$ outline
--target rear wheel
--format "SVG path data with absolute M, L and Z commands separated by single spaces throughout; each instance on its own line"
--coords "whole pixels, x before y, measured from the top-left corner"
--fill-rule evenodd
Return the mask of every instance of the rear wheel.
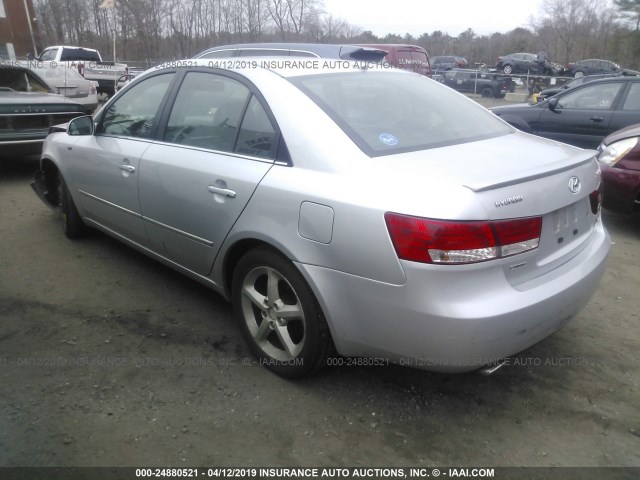
M 503 70 L 504 73 L 507 74 L 511 74 L 513 71 L 513 69 L 511 65 L 507 64 L 508 65 L 504 65 Z
M 319 306 L 310 288 L 301 274 L 289 260 L 269 248 L 261 247 L 250 251 L 239 261 L 234 272 L 232 286 L 232 297 L 234 313 L 243 335 L 252 351 L 261 364 L 279 375 L 289 378 L 298 378 L 314 372 L 324 365 L 331 341 L 329 331 Z
M 491 98 L 494 96 L 493 91 L 494 90 L 490 87 L 484 87 L 481 92 L 481 96 L 485 98 Z
M 59 174 L 58 181 L 58 194 L 62 223 L 64 232 L 67 237 L 72 239 L 76 239 L 82 236 L 86 228 L 79 214 L 66 184 L 62 176 Z

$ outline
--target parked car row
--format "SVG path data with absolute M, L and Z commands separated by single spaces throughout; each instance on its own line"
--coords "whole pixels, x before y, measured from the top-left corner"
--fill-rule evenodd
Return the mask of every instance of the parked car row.
M 607 60 L 597 59 L 587 59 L 570 63 L 563 67 L 550 61 L 545 51 L 537 54 L 524 53 L 514 53 L 498 57 L 495 68 L 499 71 L 508 74 L 556 75 L 569 76 L 577 78 L 588 75 L 609 74 L 619 74 L 627 71 L 615 63 Z

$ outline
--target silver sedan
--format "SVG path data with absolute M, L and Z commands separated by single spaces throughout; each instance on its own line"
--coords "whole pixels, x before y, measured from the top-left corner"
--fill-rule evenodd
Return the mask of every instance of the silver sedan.
M 336 361 L 331 352 L 363 359 L 362 364 L 394 363 L 438 371 L 461 372 L 482 368 L 529 347 L 562 327 L 584 307 L 600 280 L 611 243 L 600 218 L 601 179 L 594 153 L 522 133 L 460 94 L 421 75 L 376 66 L 312 59 L 269 59 L 265 57 L 234 62 L 191 60 L 166 65 L 141 74 L 93 117 L 80 117 L 48 135 L 33 189 L 46 201 L 60 208 L 65 234 L 74 239 L 87 227 L 97 228 L 217 291 L 231 301 L 241 331 L 260 363 L 282 376 L 300 377 Z

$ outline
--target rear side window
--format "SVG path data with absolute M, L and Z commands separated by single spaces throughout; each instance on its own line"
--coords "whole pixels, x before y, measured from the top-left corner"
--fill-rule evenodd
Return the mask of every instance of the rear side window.
M 275 159 L 275 131 L 264 109 L 255 96 L 252 96 L 243 119 L 234 151 L 241 154 L 271 159 Z
M 426 53 L 421 51 L 412 51 L 411 54 L 414 64 L 420 68 L 428 68 L 428 61 Z M 448 63 L 453 63 L 454 61 L 453 57 L 449 57 L 446 61 Z
M 412 69 L 412 59 L 410 50 L 400 50 L 400 49 L 396 52 L 398 68 L 407 69 Z
M 397 72 L 352 72 L 294 77 L 288 79 L 306 94 L 335 121 L 352 140 L 368 155 L 375 156 L 414 151 L 467 142 L 509 134 L 513 131 L 495 116 L 451 89 L 425 77 Z
M 623 110 L 633 110 L 635 111 L 640 110 L 640 83 L 637 82 L 632 84 L 630 88 L 626 99 L 623 106 Z

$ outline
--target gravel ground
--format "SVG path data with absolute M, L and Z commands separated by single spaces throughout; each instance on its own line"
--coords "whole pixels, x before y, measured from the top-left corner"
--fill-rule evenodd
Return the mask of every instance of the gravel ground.
M 79 242 L 65 239 L 57 217 L 32 193 L 29 184 L 37 162 L 24 159 L 0 160 L 0 447 L 0 466 L 374 466 L 640 466 L 640 297 L 637 292 L 640 269 L 640 221 L 609 212 L 603 214 L 614 244 L 601 287 L 584 311 L 561 331 L 513 359 L 511 364 L 492 376 L 435 374 L 399 367 L 331 367 L 305 381 L 287 382 L 255 364 L 233 323 L 229 305 L 214 293 L 95 231 Z M 619 478 L 637 478 L 637 472 L 623 472 Z

